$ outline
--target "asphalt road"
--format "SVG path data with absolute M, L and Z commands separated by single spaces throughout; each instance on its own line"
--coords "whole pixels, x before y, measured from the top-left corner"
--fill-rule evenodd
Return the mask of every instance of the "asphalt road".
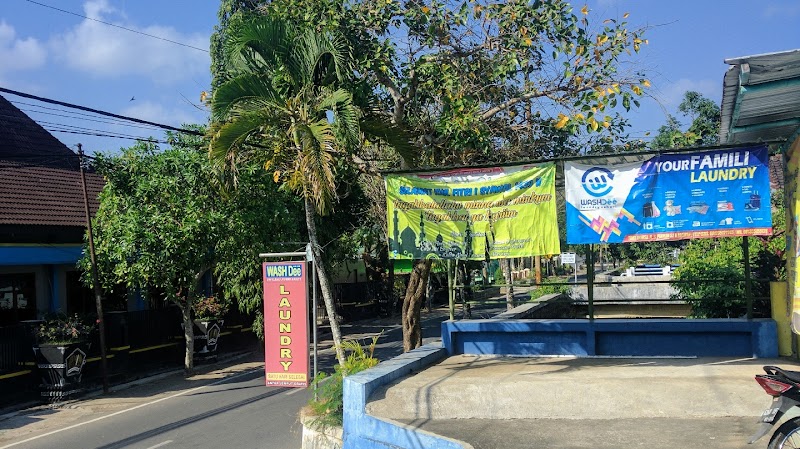
M 0 424 L 0 428 L 8 428 L 26 421 L 33 426 L 38 420 L 50 420 L 51 428 L 26 438 L 16 438 L 8 444 L 0 439 L 1 448 L 136 448 L 147 449 L 160 448 L 229 447 L 233 448 L 264 447 L 286 448 L 299 447 L 301 428 L 297 420 L 298 412 L 308 399 L 307 390 L 264 387 L 263 367 L 256 366 L 218 380 L 187 381 L 180 379 L 163 379 L 114 394 L 109 397 L 72 403 L 64 410 L 40 409 Z
M 300 447 L 302 428 L 298 420 L 299 412 L 309 399 L 310 390 L 265 387 L 262 352 L 257 351 L 245 358 L 204 368 L 203 373 L 187 380 L 178 373 L 148 380 L 138 385 L 115 391 L 110 395 L 87 398 L 64 405 L 60 408 L 36 407 L 0 419 L 0 449 L 62 448 L 66 447 L 93 448 L 173 449 L 203 447 L 240 448 L 271 448 L 288 449 Z M 386 360 L 402 353 L 402 333 L 396 318 L 364 322 L 342 327 L 343 334 L 368 344 L 373 336 L 380 336 L 375 353 L 378 360 Z M 446 310 L 423 315 L 423 342 L 427 343 L 440 338 L 440 324 L 446 317 Z M 330 372 L 336 360 L 329 341 L 320 341 L 319 370 Z

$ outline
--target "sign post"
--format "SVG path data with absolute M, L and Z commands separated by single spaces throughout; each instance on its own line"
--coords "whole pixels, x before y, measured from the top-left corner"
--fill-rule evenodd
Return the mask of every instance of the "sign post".
M 265 374 L 267 386 L 294 387 L 305 388 L 309 385 L 308 320 L 308 287 L 306 281 L 307 263 L 298 261 L 292 262 L 263 262 L 264 299 Z
M 574 269 L 575 283 L 577 283 L 577 269 L 576 254 L 574 253 L 561 253 L 560 257 L 561 259 L 562 264 L 567 264 L 571 263 L 574 264 Z

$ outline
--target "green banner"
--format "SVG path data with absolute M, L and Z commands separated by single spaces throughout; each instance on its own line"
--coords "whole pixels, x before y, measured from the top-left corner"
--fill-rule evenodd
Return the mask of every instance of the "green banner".
M 560 254 L 555 198 L 555 163 L 533 165 L 454 170 L 410 175 L 386 175 L 386 181 L 389 246 L 389 257 L 393 259 L 414 259 L 421 258 L 479 260 Z

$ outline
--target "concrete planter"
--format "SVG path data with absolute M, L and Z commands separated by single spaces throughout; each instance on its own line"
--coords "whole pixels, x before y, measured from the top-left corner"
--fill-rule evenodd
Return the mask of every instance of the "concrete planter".
M 215 358 L 217 354 L 217 348 L 221 333 L 224 323 L 223 319 L 210 318 L 194 319 L 195 348 L 194 355 L 196 360 L 201 360 L 211 358 Z
M 81 377 L 90 344 L 84 341 L 70 343 L 58 344 L 51 344 L 43 343 L 33 348 L 40 381 L 40 396 L 50 401 L 59 401 L 82 391 Z
M 316 428 L 312 423 L 312 417 L 301 416 L 300 420 L 303 425 L 301 449 L 342 449 L 343 445 L 343 431 L 342 427 L 335 427 L 329 426 L 325 428 Z

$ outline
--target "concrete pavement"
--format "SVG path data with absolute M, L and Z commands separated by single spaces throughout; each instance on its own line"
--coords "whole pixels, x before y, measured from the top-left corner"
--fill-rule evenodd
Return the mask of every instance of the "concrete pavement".
M 427 431 L 466 442 L 477 448 L 619 448 L 655 446 L 677 448 L 743 448 L 766 447 L 768 437 L 753 446 L 747 446 L 747 439 L 757 428 L 757 418 L 772 400 L 753 379 L 763 365 L 774 364 L 800 371 L 798 362 L 780 359 L 672 358 L 520 358 L 460 355 L 452 357 L 375 392 L 366 408 L 370 415 L 412 425 Z

